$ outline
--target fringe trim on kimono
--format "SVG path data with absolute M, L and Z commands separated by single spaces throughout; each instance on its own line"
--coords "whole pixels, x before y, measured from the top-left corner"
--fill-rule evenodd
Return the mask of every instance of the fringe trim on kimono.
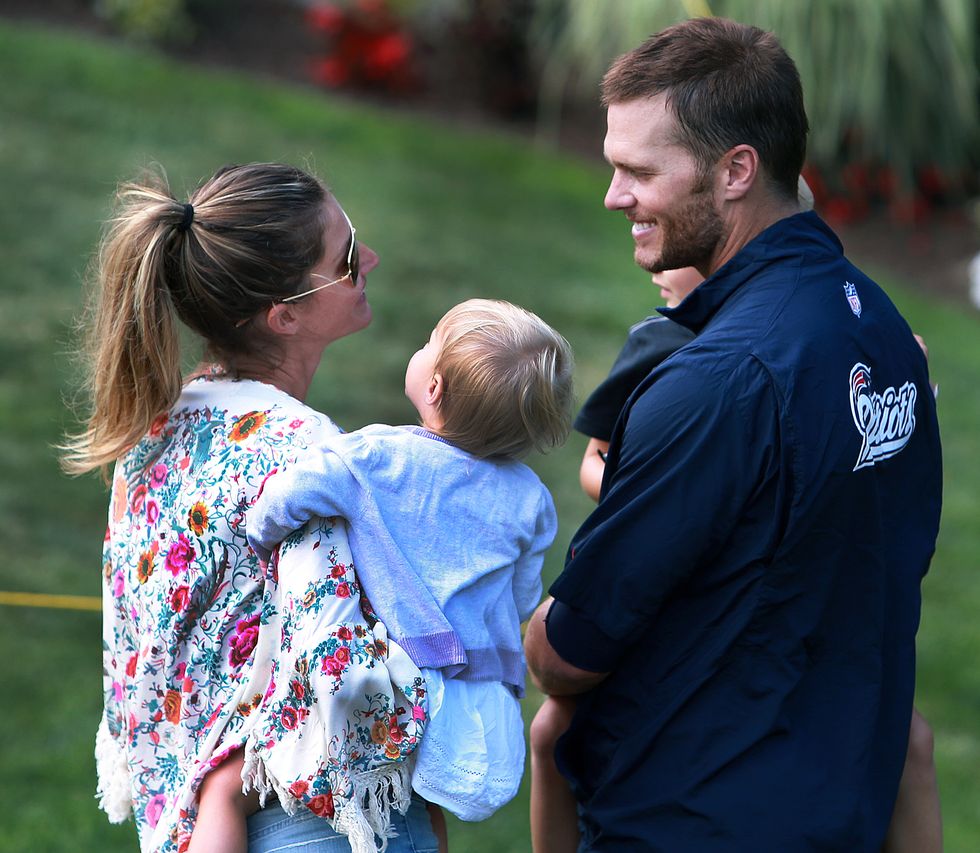
M 111 823 L 122 823 L 130 817 L 133 811 L 131 780 L 125 751 L 110 732 L 104 716 L 98 728 L 95 751 L 98 783 L 96 796 L 100 807 L 107 815 Z
M 348 837 L 353 853 L 383 853 L 388 845 L 388 839 L 396 835 L 391 826 L 391 809 L 405 815 L 410 805 L 412 794 L 412 768 L 415 760 L 408 760 L 395 765 L 360 774 L 350 779 L 353 787 L 349 798 L 334 797 L 334 818 L 325 818 L 335 831 Z M 242 772 L 243 794 L 255 789 L 263 806 L 269 793 L 275 793 L 284 811 L 291 815 L 302 813 L 307 806 L 289 791 L 288 787 L 274 777 L 265 761 L 254 749 L 247 748 Z

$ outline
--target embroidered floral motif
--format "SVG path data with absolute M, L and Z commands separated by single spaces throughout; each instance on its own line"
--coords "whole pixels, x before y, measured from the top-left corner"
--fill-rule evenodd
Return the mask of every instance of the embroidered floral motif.
M 266 412 L 254 411 L 240 417 L 234 424 L 229 435 L 230 440 L 236 442 L 241 442 L 256 432 L 266 423 L 267 417 Z
M 278 620 L 280 604 L 274 578 L 268 578 L 246 540 L 247 512 L 264 480 L 289 464 L 302 449 L 337 431 L 328 420 L 267 385 L 203 377 L 190 383 L 174 410 L 154 421 L 149 434 L 116 467 L 103 557 L 105 710 L 97 755 L 103 806 L 116 821 L 131 811 L 136 819 L 143 851 L 177 853 L 185 845 L 196 817 L 195 790 L 213 762 L 244 743 L 253 727 L 273 719 L 262 708 L 264 700 L 280 702 L 269 660 L 261 673 L 254 664 L 261 633 L 268 620 Z M 309 670 L 296 674 L 292 689 L 297 731 L 305 731 L 314 680 L 345 688 L 358 661 L 367 661 L 367 623 L 359 622 L 357 591 L 344 527 L 322 526 L 313 552 L 296 536 L 293 557 L 285 549 L 281 571 L 293 573 L 293 559 L 329 556 L 322 592 L 330 601 L 342 601 L 346 591 L 356 612 L 309 646 Z M 313 784 L 305 803 L 326 816 L 343 792 L 336 781 Z M 415 704 L 400 697 L 397 704 L 411 717 Z M 353 767 L 356 736 L 346 754 L 348 768 Z M 336 674 L 322 670 L 323 658 L 333 659 Z M 323 604 L 310 603 L 309 612 L 322 613 Z M 330 574 L 334 564 L 346 570 L 335 577 Z

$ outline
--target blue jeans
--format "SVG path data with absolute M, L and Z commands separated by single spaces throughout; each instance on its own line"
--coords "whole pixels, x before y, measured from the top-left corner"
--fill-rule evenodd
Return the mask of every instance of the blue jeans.
M 351 853 L 351 848 L 346 836 L 336 833 L 326 820 L 307 811 L 291 817 L 276 802 L 250 816 L 247 821 L 249 853 L 279 853 L 284 850 L 293 853 Z M 386 853 L 437 853 L 438 845 L 424 801 L 414 795 L 409 810 L 404 816 L 393 811 L 391 823 L 398 836 L 389 840 Z

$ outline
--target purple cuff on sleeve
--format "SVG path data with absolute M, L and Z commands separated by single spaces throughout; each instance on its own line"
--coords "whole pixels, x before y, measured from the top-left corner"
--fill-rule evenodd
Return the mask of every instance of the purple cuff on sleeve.
M 574 666 L 591 672 L 604 673 L 612 671 L 622 652 L 621 643 L 608 636 L 583 616 L 581 612 L 564 604 L 556 599 L 552 603 L 546 618 L 546 634 L 548 641 L 561 658 Z

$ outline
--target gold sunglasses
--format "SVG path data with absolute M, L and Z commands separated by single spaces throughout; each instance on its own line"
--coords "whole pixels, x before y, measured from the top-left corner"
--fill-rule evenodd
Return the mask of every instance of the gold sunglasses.
M 298 294 L 282 299 L 281 302 L 286 303 L 296 300 L 341 282 L 349 278 L 356 285 L 359 274 L 359 251 L 356 239 L 356 231 L 345 211 L 341 211 L 350 229 L 351 235 L 350 244 L 347 255 L 347 262 L 348 270 L 345 275 Z M 325 279 L 325 275 L 311 273 L 309 277 Z

